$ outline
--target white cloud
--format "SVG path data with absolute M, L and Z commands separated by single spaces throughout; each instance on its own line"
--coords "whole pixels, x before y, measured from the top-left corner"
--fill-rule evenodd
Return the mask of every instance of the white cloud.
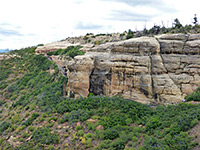
M 177 0 L 151 0 L 153 1 L 145 0 L 4 0 L 6 1 L 0 0 L 0 49 L 8 48 L 12 49 L 35 45 L 42 43 L 47 43 L 63 39 L 69 36 L 77 36 L 92 32 L 95 33 L 101 33 L 122 32 L 129 29 L 143 29 L 145 22 L 147 23 L 147 27 L 151 27 L 155 23 L 160 25 L 162 21 L 169 26 L 174 18 L 178 18 L 183 23 L 190 23 L 195 13 L 200 15 L 200 12 L 198 7 L 199 2 L 196 0 L 185 1 Z

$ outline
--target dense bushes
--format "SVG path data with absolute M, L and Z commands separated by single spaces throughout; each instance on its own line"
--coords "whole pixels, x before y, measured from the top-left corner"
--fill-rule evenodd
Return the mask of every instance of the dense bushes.
M 1 123 L 0 124 L 0 136 L 3 132 L 4 130 L 5 132 L 6 128 L 7 130 L 10 125 L 10 123 L 6 121 L 5 121 Z
M 59 70 L 55 64 L 47 59 L 47 58 L 41 55 L 34 55 L 28 54 L 30 55 L 23 55 L 23 59 L 18 58 L 16 58 L 20 60 L 19 63 L 24 65 L 22 65 L 22 66 L 18 64 L 16 65 L 16 69 L 23 69 L 25 72 L 23 77 L 19 79 L 14 83 L 9 86 L 8 87 L 8 91 L 11 95 L 15 96 L 15 99 L 13 97 L 11 98 L 15 100 L 17 96 L 19 95 L 20 91 L 25 90 L 21 93 L 23 93 L 16 102 L 13 102 L 12 106 L 15 107 L 19 105 L 25 106 L 30 103 L 33 99 L 37 100 L 37 104 L 42 107 L 43 110 L 49 111 L 53 111 L 53 104 L 55 104 L 60 101 L 60 97 L 62 94 L 62 87 L 64 79 L 65 78 L 59 75 Z M 47 72 L 50 68 L 55 70 L 53 74 L 51 75 Z M 22 68 L 20 67 L 25 66 Z
M 200 87 L 198 87 L 193 93 L 187 96 L 186 95 L 186 99 L 185 97 L 186 101 L 200 101 Z
M 49 52 L 46 54 L 50 56 L 53 55 L 66 55 L 72 58 L 73 58 L 78 55 L 82 55 L 85 53 L 79 49 L 83 46 L 70 46 L 68 47 L 67 48 L 63 50 L 64 49 L 59 49 L 55 51 Z
M 60 123 L 68 122 L 72 123 L 70 122 L 78 122 L 79 120 L 83 122 L 84 121 L 90 118 L 93 113 L 93 111 L 83 110 L 77 109 L 79 110 L 74 110 L 70 112 L 72 113 L 66 113 L 62 119 L 61 118 Z
M 8 86 L 7 82 L 3 81 L 1 81 L 0 84 L 0 90 L 3 89 L 4 89 Z
M 0 81 L 7 79 L 10 73 L 12 73 L 12 71 L 6 67 L 9 67 L 7 66 L 1 66 L 0 69 L 0 73 L 1 71 L 0 76 Z
M 53 144 L 58 144 L 59 142 L 59 138 L 57 134 L 55 133 L 51 133 L 51 130 L 48 128 L 38 127 L 40 128 L 38 128 L 33 132 L 33 136 L 32 138 L 35 143 L 46 144 L 48 145 Z
M 62 77 L 56 65 L 45 57 L 41 55 L 32 55 L 34 48 L 26 52 L 16 52 L 21 54 L 21 58 L 17 58 L 3 61 L 0 65 L 6 72 L 6 67 L 13 68 L 8 71 L 15 77 L 20 74 L 20 77 L 13 79 L 11 83 L 5 80 L 0 82 L 0 91 L 3 98 L 0 102 L 0 134 L 14 133 L 23 137 L 18 140 L 24 143 L 15 149 L 46 149 L 48 144 L 51 150 L 54 146 L 52 144 L 63 146 L 59 141 L 67 141 L 65 146 L 70 149 L 76 149 L 87 148 L 120 150 L 125 148 L 130 149 L 190 149 L 194 145 L 187 132 L 199 122 L 200 118 L 200 105 L 195 105 L 184 103 L 176 105 L 158 106 L 155 108 L 132 101 L 125 100 L 118 97 L 110 97 L 94 96 L 90 93 L 88 98 L 83 98 L 75 99 L 63 97 L 63 87 L 64 77 Z M 74 58 L 74 53 L 70 54 L 70 50 L 61 52 Z M 54 69 L 54 73 L 50 74 L 48 69 Z M 25 118 L 19 118 L 23 116 L 20 112 L 25 114 Z M 198 94 L 200 91 L 198 88 L 195 92 Z M 28 132 L 24 130 L 29 125 Z M 38 125 L 44 125 L 45 127 L 38 127 Z M 9 111 L 9 113 L 4 113 L 4 110 Z M 26 139 L 30 136 L 29 141 Z M 99 125 L 102 129 L 98 129 Z M 20 128 L 16 126 L 21 125 Z M 6 78 L 10 75 L 8 74 Z M 43 114 L 39 116 L 43 112 Z
M 27 119 L 24 123 L 21 124 L 23 125 L 27 126 L 26 127 L 32 124 L 32 122 L 40 115 L 37 113 L 33 113 L 31 117 Z
M 97 130 L 96 137 L 102 140 L 115 140 L 105 147 L 109 147 L 112 149 L 123 149 L 129 139 L 125 138 L 121 136 L 123 132 L 132 133 L 131 138 L 135 136 L 139 138 L 141 133 L 149 135 L 144 139 L 144 145 L 141 149 L 169 149 L 180 147 L 188 149 L 191 147 L 190 140 L 189 136 L 185 132 L 192 128 L 200 119 L 200 105 L 196 105 L 181 103 L 183 104 L 164 106 L 157 106 L 156 110 L 150 107 L 136 102 L 130 101 L 126 101 L 120 98 L 116 97 L 111 98 L 105 97 L 91 97 L 87 98 L 73 99 L 69 99 L 63 100 L 60 104 L 56 105 L 60 113 L 67 112 L 61 120 L 61 124 L 66 121 L 71 122 L 77 122 L 81 118 L 83 114 L 79 113 L 80 111 L 76 111 L 77 109 L 88 110 L 93 110 L 91 114 L 101 116 L 98 121 L 96 126 L 102 124 L 105 130 L 101 131 Z M 127 127 L 122 127 L 128 124 L 130 125 L 132 122 L 136 122 L 137 124 L 141 124 L 146 128 Z M 184 145 L 179 145 L 181 140 L 184 141 Z M 85 119 L 80 121 L 84 121 L 91 116 L 89 114 Z M 102 147 L 103 144 L 97 147 Z M 186 137 L 182 137 L 183 134 Z M 177 141 L 176 143 L 173 141 Z

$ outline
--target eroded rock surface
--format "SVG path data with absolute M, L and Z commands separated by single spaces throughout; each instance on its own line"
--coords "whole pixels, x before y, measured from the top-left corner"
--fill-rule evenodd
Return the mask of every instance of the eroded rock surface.
M 68 69 L 68 84 L 67 89 L 68 93 L 73 93 L 77 97 L 81 96 L 86 97 L 91 92 L 97 95 L 113 96 L 118 95 L 128 99 L 131 99 L 142 102 L 147 103 L 153 100 L 170 103 L 174 102 L 178 102 L 197 88 L 200 84 L 200 35 L 176 34 L 169 34 L 165 35 L 161 35 L 156 37 L 142 37 L 123 41 L 104 44 L 96 47 L 91 48 L 82 56 L 77 56 L 72 60 L 64 64 Z

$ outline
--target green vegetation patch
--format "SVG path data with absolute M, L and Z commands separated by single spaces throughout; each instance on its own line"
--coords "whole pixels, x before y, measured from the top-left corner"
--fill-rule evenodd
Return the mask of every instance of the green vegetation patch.
M 51 130 L 48 128 L 41 127 L 37 128 L 33 133 L 33 137 L 32 138 L 35 143 L 46 144 L 48 145 L 53 144 L 58 144 L 59 142 L 59 138 L 57 134 L 55 133 L 51 133 Z
M 186 101 L 200 101 L 200 87 L 198 87 L 193 93 L 187 96 L 186 95 L 186 99 L 185 97 Z
M 200 104 L 195 105 L 191 104 L 183 103 L 176 105 L 160 106 L 156 106 L 156 108 L 136 102 L 123 99 L 119 97 L 109 97 L 95 96 L 90 93 L 88 98 L 81 98 L 76 99 L 68 98 L 63 96 L 63 88 L 64 78 L 55 64 L 42 55 L 37 55 L 33 54 L 35 47 L 12 52 L 21 56 L 1 61 L 0 68 L 3 73 L 2 80 L 0 86 L 1 95 L 0 106 L 0 134 L 4 136 L 0 141 L 1 146 L 9 147 L 9 144 L 6 144 L 5 139 L 9 135 L 14 135 L 14 142 L 22 142 L 22 144 L 14 149 L 60 149 L 66 148 L 71 149 L 110 149 L 114 150 L 129 149 L 138 149 L 142 150 L 151 149 L 165 149 L 169 150 L 180 149 L 190 149 L 196 145 L 188 134 L 189 130 L 199 123 L 200 117 Z M 198 100 L 199 87 L 194 93 L 185 98 L 187 100 Z M 74 58 L 74 53 L 70 54 L 69 50 L 60 52 Z M 48 69 L 55 69 L 54 73 L 50 74 Z
M 63 50 L 64 49 L 59 49 L 55 51 L 49 52 L 47 54 L 48 56 L 55 55 L 63 55 L 68 56 L 72 58 L 73 58 L 78 55 L 84 55 L 84 52 L 79 49 L 83 47 L 79 45 L 77 46 L 70 46 Z
M 9 128 L 10 124 L 9 122 L 5 121 L 1 123 L 0 124 L 0 136 L 3 132 L 4 131 Z

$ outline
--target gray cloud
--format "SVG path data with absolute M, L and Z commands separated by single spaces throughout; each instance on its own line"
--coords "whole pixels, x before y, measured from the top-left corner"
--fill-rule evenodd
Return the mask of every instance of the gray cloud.
M 123 3 L 127 5 L 131 6 L 133 11 L 123 9 L 119 10 L 113 9 L 110 14 L 107 18 L 108 19 L 120 21 L 133 21 L 135 22 L 140 21 L 138 22 L 145 21 L 151 21 L 152 19 L 153 18 L 161 14 L 166 13 L 174 13 L 178 11 L 174 8 L 168 5 L 165 4 L 167 3 L 162 0 L 104 0 L 102 1 L 118 2 Z M 144 6 L 152 9 L 157 10 L 158 14 L 152 14 L 151 12 L 149 13 L 144 14 L 144 12 L 136 12 L 135 13 L 134 8 Z M 140 10 L 143 11 L 145 10 Z
M 11 25 L 13 24 L 5 23 L 0 23 L 0 35 L 7 36 L 20 36 L 24 35 L 22 34 L 17 30 L 21 27 L 15 26 Z
M 106 1 L 112 1 L 125 3 L 132 6 L 152 6 L 153 4 L 153 6 L 157 5 L 161 5 L 165 3 L 161 0 L 103 0 Z
M 102 0 L 104 1 L 119 2 L 124 3 L 128 5 L 133 7 L 140 6 L 146 6 L 152 8 L 154 8 L 160 11 L 160 12 L 173 13 L 177 12 L 177 9 L 173 7 L 166 4 L 167 3 L 162 0 Z
M 0 35 L 7 36 L 22 36 L 22 34 L 15 30 L 7 29 L 1 28 L 0 26 Z
M 148 15 L 148 14 L 146 15 L 137 13 L 124 10 L 113 10 L 111 14 L 110 13 L 110 17 L 108 17 L 108 19 L 122 21 L 149 21 L 154 17 L 157 15 Z
M 82 22 L 78 22 L 75 27 L 75 29 L 88 30 L 96 30 L 104 28 L 105 27 L 101 25 L 97 25 L 90 23 L 86 23 L 86 24 Z
M 83 3 L 83 0 L 74 0 L 74 2 L 75 4 L 79 4 Z

